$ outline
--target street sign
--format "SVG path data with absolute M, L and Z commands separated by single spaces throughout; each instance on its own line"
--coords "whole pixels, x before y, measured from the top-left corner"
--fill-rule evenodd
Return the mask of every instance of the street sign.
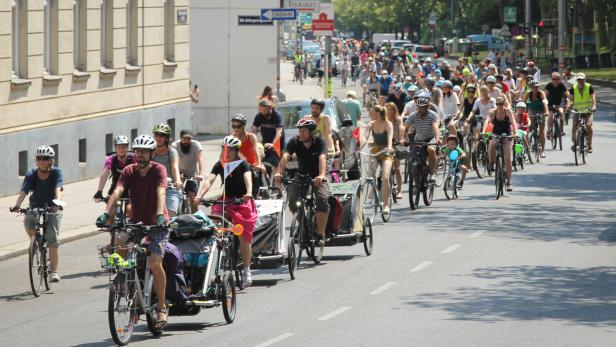
M 297 17 L 297 13 L 295 9 L 291 8 L 276 8 L 272 9 L 261 9 L 261 20 L 268 21 L 276 20 L 274 21 L 283 20 L 295 20 Z
M 517 21 L 517 8 L 515 7 L 504 7 L 504 22 L 509 23 L 516 23 Z
M 273 25 L 273 21 L 267 21 L 261 20 L 261 16 L 257 15 L 238 15 L 238 25 Z
M 300 22 L 305 24 L 306 23 L 311 23 L 312 21 L 312 13 L 301 13 L 300 16 Z
M 429 24 L 433 26 L 436 25 L 436 15 L 432 10 L 429 14 Z
M 291 8 L 296 9 L 300 12 L 317 12 L 320 7 L 320 0 L 284 0 L 284 8 Z
M 327 14 L 321 12 L 318 19 L 313 19 L 312 24 L 312 30 L 315 35 L 329 36 L 333 35 L 334 27 L 334 20 L 328 18 Z

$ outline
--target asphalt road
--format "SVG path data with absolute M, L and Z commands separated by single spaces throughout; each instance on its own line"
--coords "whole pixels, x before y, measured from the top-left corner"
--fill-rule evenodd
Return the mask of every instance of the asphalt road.
M 169 326 L 161 337 L 155 338 L 148 332 L 144 321 L 139 323 L 131 345 L 156 346 L 160 345 L 185 346 L 205 345 L 264 346 L 274 344 L 282 346 L 372 346 L 376 345 L 433 346 L 612 346 L 616 333 L 616 263 L 614 259 L 616 191 L 616 165 L 611 151 L 616 147 L 614 110 L 600 106 L 595 122 L 595 150 L 586 166 L 575 167 L 572 151 L 546 152 L 547 159 L 513 175 L 514 191 L 497 202 L 494 198 L 493 178 L 480 180 L 470 173 L 459 201 L 446 201 L 442 191 L 436 191 L 433 206 L 409 212 L 407 199 L 393 208 L 391 222 L 375 224 L 375 248 L 372 257 L 365 256 L 362 246 L 328 248 L 322 265 L 303 264 L 293 282 L 284 270 L 255 271 L 254 286 L 239 294 L 236 323 L 226 325 L 220 308 L 207 310 L 194 317 L 171 317 Z M 3 346 L 109 346 L 113 344 L 107 326 L 107 276 L 99 270 L 95 246 L 108 242 L 105 234 L 65 244 L 61 249 L 61 282 L 39 298 L 30 295 L 26 256 L 0 262 L 0 334 Z M 568 135 L 563 147 L 569 148 Z

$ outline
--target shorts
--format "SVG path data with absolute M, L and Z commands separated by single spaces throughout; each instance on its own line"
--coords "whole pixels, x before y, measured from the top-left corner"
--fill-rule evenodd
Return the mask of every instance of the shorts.
M 473 121 L 471 123 L 471 128 L 473 129 L 477 129 L 482 130 L 483 125 L 485 121 L 485 119 L 483 118 L 479 119 L 475 116 Z
M 185 181 L 184 192 L 187 193 L 192 193 L 196 194 L 198 191 L 199 187 L 199 183 L 195 180 L 187 180 Z
M 148 234 L 148 250 L 152 253 L 164 257 L 165 246 L 169 239 L 169 230 L 161 231 L 152 232 Z
M 586 116 L 585 115 L 586 120 L 586 124 L 588 125 L 592 125 L 594 116 L 595 115 L 591 113 L 590 115 Z M 576 124 L 578 123 L 578 117 L 581 115 L 577 114 L 573 114 L 573 118 L 572 119 L 575 125 Z
M 265 150 L 265 152 L 263 162 L 265 162 L 272 165 L 272 166 L 277 167 L 279 163 L 280 159 L 275 151 L 270 149 L 271 150 Z
M 48 246 L 55 247 L 59 247 L 59 242 L 58 238 L 59 234 L 60 224 L 62 217 L 62 213 L 47 213 L 47 223 L 45 235 L 46 241 Z M 32 213 L 27 213 L 24 218 L 24 227 L 28 230 L 35 230 L 37 226 L 38 216 Z
M 327 182 L 323 181 L 321 186 L 317 188 L 313 184 L 313 189 L 315 200 L 315 208 L 317 212 L 329 213 L 329 204 L 328 200 L 330 195 L 330 191 Z M 288 204 L 291 212 L 295 213 L 297 211 L 297 207 L 295 203 L 299 197 L 304 195 L 305 191 L 303 193 L 301 190 L 301 185 L 292 183 L 287 186 L 287 190 Z
M 254 199 L 239 205 L 231 204 L 225 205 L 225 210 L 227 218 L 232 221 L 233 224 L 241 224 L 243 228 L 242 238 L 248 243 L 252 243 L 254 230 L 255 228 L 258 215 Z M 217 204 L 217 205 L 212 206 L 211 213 L 214 215 L 222 215 L 222 205 Z
M 383 154 L 376 157 L 377 161 L 381 162 L 386 161 L 391 161 L 393 160 L 393 156 L 390 154 Z M 373 145 L 370 150 L 371 152 L 371 154 L 375 154 L 387 148 L 377 145 Z
M 166 193 L 166 204 L 167 210 L 176 214 L 177 214 L 180 204 L 183 198 L 182 196 L 182 192 L 173 188 L 167 188 Z

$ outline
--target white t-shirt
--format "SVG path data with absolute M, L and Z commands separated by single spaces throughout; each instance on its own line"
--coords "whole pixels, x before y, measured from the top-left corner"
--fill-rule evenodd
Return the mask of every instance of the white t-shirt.
M 478 98 L 475 102 L 474 106 L 473 107 L 473 111 L 475 115 L 480 115 L 486 119 L 489 114 L 491 110 L 496 108 L 496 102 L 494 98 L 490 98 L 489 102 L 485 104 L 481 102 L 481 98 Z
M 412 100 L 406 104 L 404 108 L 403 113 L 407 115 L 410 115 L 416 112 L 417 110 L 414 100 Z
M 460 103 L 458 98 L 456 94 L 451 92 L 450 96 L 443 95 L 442 100 L 442 106 L 443 114 L 445 117 L 449 116 L 453 116 L 458 112 Z
M 492 98 L 496 99 L 498 97 L 503 96 L 501 90 L 495 87 L 494 88 L 491 93 L 489 93 Z

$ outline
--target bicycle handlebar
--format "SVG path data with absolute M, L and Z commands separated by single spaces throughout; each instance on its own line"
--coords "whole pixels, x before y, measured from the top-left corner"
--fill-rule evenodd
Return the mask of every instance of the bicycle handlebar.
M 384 149 L 380 151 L 379 152 L 374 154 L 370 153 L 363 152 L 359 152 L 360 154 L 374 158 L 378 157 L 385 154 L 393 154 L 391 153 L 393 152 L 388 149 Z
M 224 200 L 203 199 L 202 198 L 201 203 L 203 206 L 210 207 L 214 205 L 232 204 L 233 205 L 240 205 L 245 201 L 241 198 L 235 198 L 231 200 L 222 201 Z
M 26 214 L 30 212 L 39 213 L 37 214 L 48 213 L 53 212 L 53 207 L 33 208 L 27 207 L 29 208 L 20 208 L 14 209 L 13 207 L 9 207 L 9 211 L 22 214 Z
M 103 226 L 96 225 L 101 229 L 107 232 L 109 232 L 121 230 L 125 230 L 129 232 L 141 231 L 147 233 L 156 231 L 160 231 L 163 227 L 156 225 L 144 225 L 142 222 L 134 224 L 120 224 L 116 223 L 109 225 L 101 225 Z

